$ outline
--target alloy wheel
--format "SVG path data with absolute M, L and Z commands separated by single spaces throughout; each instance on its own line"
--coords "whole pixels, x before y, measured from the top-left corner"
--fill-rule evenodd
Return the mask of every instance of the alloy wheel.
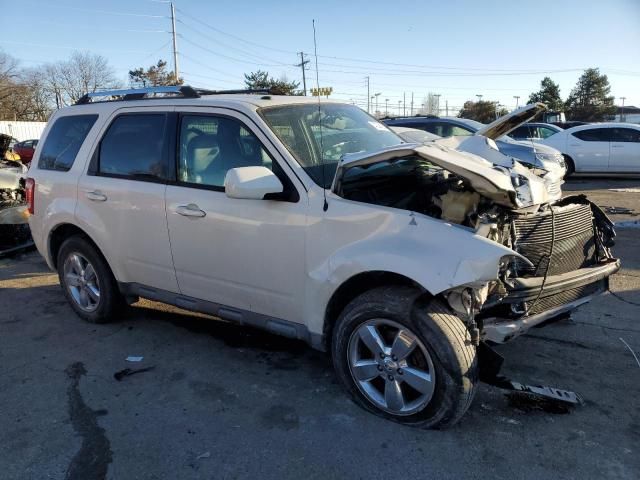
M 71 252 L 65 260 L 63 269 L 65 285 L 72 298 L 78 307 L 84 311 L 91 312 L 97 308 L 100 301 L 100 284 L 94 268 L 90 262 L 81 254 L 77 252 Z
M 377 407 L 391 414 L 404 416 L 413 414 L 424 409 L 432 398 L 435 386 L 435 372 L 432 360 L 426 347 L 410 329 L 396 322 L 386 319 L 371 319 L 358 326 L 351 335 L 348 348 L 348 361 L 351 374 L 357 386 L 367 399 Z

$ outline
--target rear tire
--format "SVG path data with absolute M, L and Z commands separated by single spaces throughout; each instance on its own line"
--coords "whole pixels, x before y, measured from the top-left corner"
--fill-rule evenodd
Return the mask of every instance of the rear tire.
M 101 254 L 93 244 L 82 236 L 72 236 L 63 242 L 58 253 L 57 262 L 58 276 L 64 293 L 70 305 L 78 316 L 91 323 L 105 323 L 111 320 L 122 311 L 124 300 L 120 292 L 116 281 L 107 263 Z
M 349 303 L 336 322 L 332 337 L 331 354 L 338 378 L 359 406 L 377 415 L 403 424 L 424 428 L 446 428 L 456 423 L 464 414 L 473 400 L 478 384 L 478 366 L 475 347 L 463 322 L 438 300 L 427 296 L 419 290 L 411 287 L 392 286 L 373 289 L 359 296 Z M 405 346 L 413 342 L 412 352 L 401 360 L 399 355 L 392 355 L 396 345 Z M 378 331 L 378 343 L 370 341 L 375 338 Z M 383 348 L 374 351 L 381 342 Z

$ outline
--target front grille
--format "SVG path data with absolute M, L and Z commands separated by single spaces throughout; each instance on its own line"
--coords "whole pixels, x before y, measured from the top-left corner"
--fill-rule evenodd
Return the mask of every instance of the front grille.
M 535 315 L 574 301 L 606 290 L 606 279 L 604 279 L 593 283 L 565 290 L 546 297 L 539 298 L 537 302 L 531 304 L 529 315 Z
M 527 266 L 523 261 L 516 262 L 517 276 L 543 276 L 547 271 L 547 264 L 549 264 L 548 275 L 557 275 L 595 264 L 596 260 L 596 247 L 592 214 L 590 205 L 581 205 L 577 204 L 556 208 L 552 226 L 552 212 L 545 212 L 527 217 L 515 218 L 512 223 L 514 238 L 514 249 L 533 263 L 533 267 Z M 552 255 L 552 237 L 555 238 Z

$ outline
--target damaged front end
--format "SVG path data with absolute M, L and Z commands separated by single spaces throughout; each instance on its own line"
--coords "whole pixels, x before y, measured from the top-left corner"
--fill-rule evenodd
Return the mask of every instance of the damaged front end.
M 335 193 L 347 199 L 413 211 L 462 227 L 469 232 L 505 246 L 513 251 L 513 255 L 505 255 L 496 266 L 496 279 L 457 286 L 440 294 L 465 322 L 475 344 L 483 340 L 501 343 L 511 340 L 534 326 L 566 313 L 608 289 L 608 277 L 620 268 L 620 262 L 610 254 L 615 234 L 612 223 L 602 210 L 582 195 L 570 196 L 557 201 L 549 198 L 543 181 L 523 169 L 505 169 L 441 146 L 403 146 L 371 154 L 346 157 L 340 164 L 332 187 Z
M 21 174 L 22 170 L 14 167 L 13 162 L 0 161 L 0 257 L 11 254 L 33 246 L 33 242 L 28 222 L 28 212 L 25 194 L 25 181 Z

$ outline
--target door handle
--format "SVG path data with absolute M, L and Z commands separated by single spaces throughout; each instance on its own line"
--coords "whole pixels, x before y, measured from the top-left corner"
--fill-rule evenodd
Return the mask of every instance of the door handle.
M 98 191 L 86 191 L 86 196 L 89 200 L 94 201 L 103 202 L 107 200 L 107 196 Z
M 195 204 L 189 204 L 187 205 L 181 205 L 176 208 L 176 213 L 177 213 L 183 216 L 192 217 L 206 217 L 206 212 L 202 210 Z

